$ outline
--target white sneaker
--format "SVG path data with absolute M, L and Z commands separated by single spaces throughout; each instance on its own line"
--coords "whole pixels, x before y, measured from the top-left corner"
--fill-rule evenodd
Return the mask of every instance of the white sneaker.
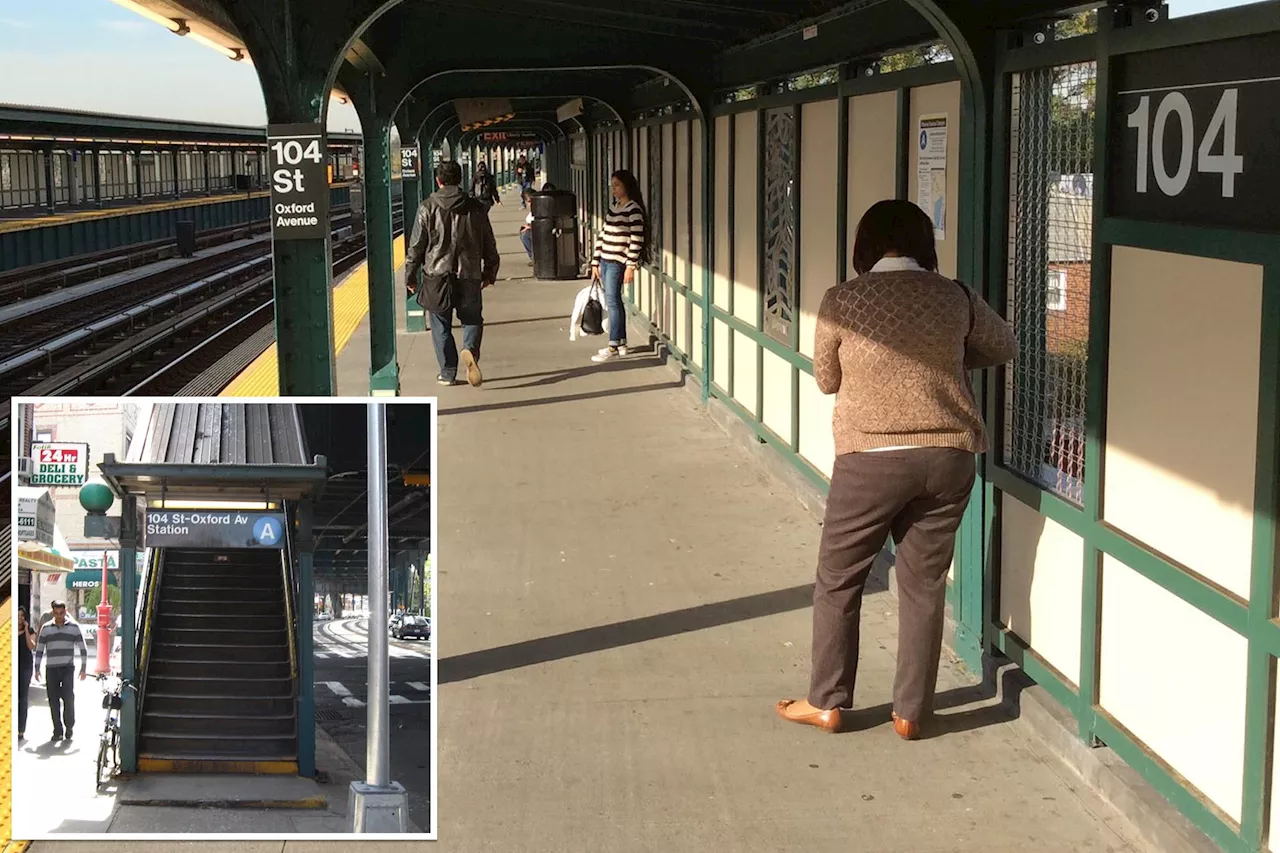
M 615 348 L 607 347 L 601 348 L 598 352 L 599 355 L 608 355 L 616 350 L 616 355 L 625 356 L 629 353 L 626 345 L 622 344 Z
M 607 348 L 594 355 L 591 360 L 596 363 L 602 363 L 617 359 L 620 357 L 620 352 L 616 350 L 611 350 Z

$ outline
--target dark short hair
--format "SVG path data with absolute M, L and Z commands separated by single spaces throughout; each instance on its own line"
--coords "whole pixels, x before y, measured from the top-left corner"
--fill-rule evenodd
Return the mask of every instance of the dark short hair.
M 65 602 L 59 600 L 55 600 L 51 602 L 51 609 L 57 609 L 66 607 Z
M 446 186 L 455 186 L 461 184 L 462 178 L 462 170 L 460 165 L 454 161 L 443 161 L 435 167 L 435 177 L 442 184 Z
M 536 193 L 531 187 L 526 187 L 522 193 L 522 197 L 526 198 L 530 198 Z
M 908 200 L 891 199 L 878 202 L 870 207 L 863 216 L 858 225 L 853 254 L 853 268 L 860 275 L 866 273 L 889 252 L 911 258 L 927 270 L 936 271 L 938 266 L 933 221 L 921 208 Z

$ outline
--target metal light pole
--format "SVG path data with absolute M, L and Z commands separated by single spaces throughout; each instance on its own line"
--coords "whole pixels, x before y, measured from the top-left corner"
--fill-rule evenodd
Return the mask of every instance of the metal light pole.
M 113 642 L 112 631 L 112 608 L 109 602 L 108 551 L 103 551 L 103 559 L 101 589 L 101 599 L 97 609 L 97 663 L 96 674 L 110 674 L 110 656 Z
M 387 462 L 385 404 L 372 402 L 367 404 L 368 584 L 369 640 L 368 657 L 367 782 L 352 781 L 349 799 L 354 833 L 407 833 L 407 793 L 401 785 L 390 780 L 389 718 L 388 557 L 388 535 L 386 481 Z

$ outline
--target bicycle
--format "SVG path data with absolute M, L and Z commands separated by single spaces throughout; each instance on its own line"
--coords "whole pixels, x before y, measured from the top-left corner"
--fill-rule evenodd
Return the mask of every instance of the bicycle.
M 96 789 L 101 789 L 120 769 L 119 751 L 120 734 L 119 713 L 123 705 L 122 694 L 124 688 L 132 686 L 117 676 L 110 676 L 115 684 L 108 686 L 108 675 L 100 674 L 96 679 L 102 684 L 103 694 L 102 706 L 106 711 L 106 720 L 100 738 L 95 775 Z M 108 766 L 110 760 L 110 772 L 103 775 Z

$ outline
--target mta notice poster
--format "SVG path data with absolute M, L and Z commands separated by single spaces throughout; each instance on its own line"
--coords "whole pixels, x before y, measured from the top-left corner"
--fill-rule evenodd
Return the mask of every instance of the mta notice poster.
M 917 203 L 933 220 L 935 239 L 940 241 L 946 238 L 948 210 L 947 185 L 948 133 L 948 116 L 944 114 L 921 115 L 918 128 L 917 191 Z

